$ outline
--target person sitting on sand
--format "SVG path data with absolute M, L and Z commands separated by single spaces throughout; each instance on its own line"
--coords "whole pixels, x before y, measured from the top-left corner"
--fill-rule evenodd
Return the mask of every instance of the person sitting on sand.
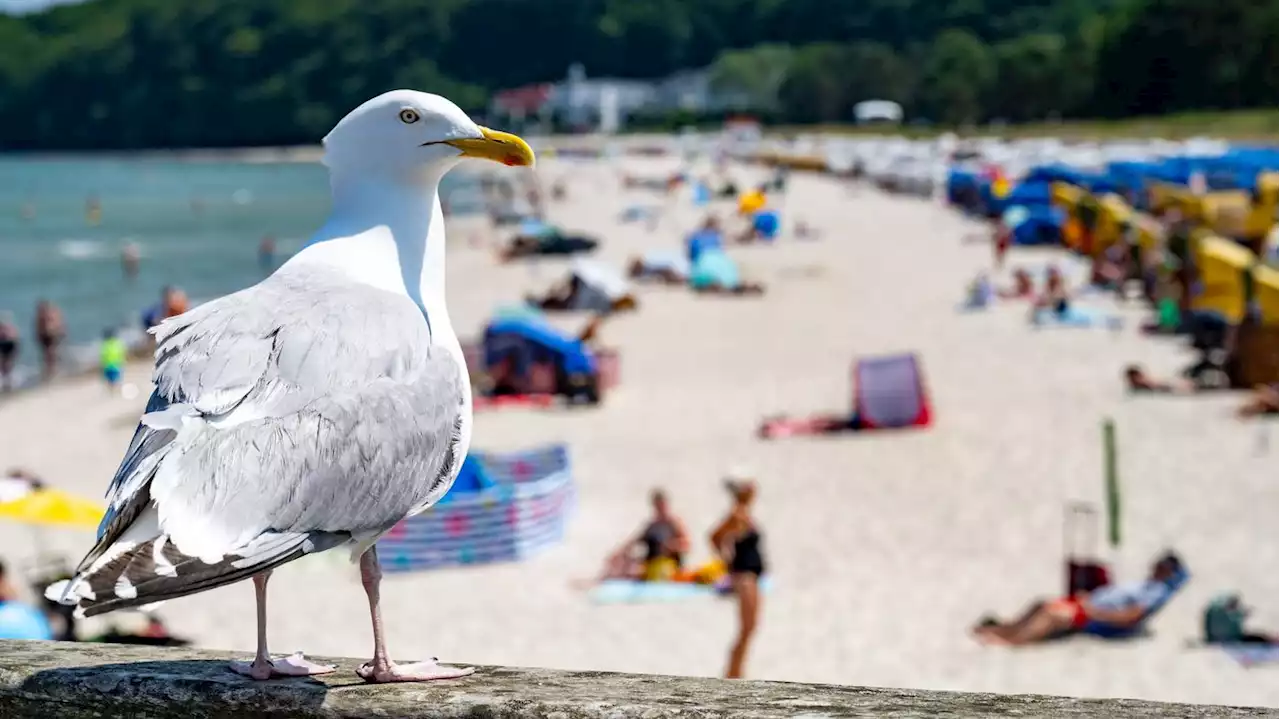
M 1009 288 L 1002 288 L 997 291 L 999 297 L 1007 299 L 1016 299 L 1029 298 L 1034 295 L 1034 281 L 1029 271 L 1024 268 L 1017 268 L 1012 272 L 1013 285 Z
M 1280 412 L 1280 399 L 1278 399 L 1277 384 L 1273 383 L 1256 386 L 1248 399 L 1239 409 L 1237 413 L 1241 417 L 1251 417 L 1265 415 L 1274 415 Z
M 641 530 L 626 541 L 608 557 L 602 579 L 628 579 L 648 581 L 671 581 L 682 569 L 685 556 L 689 549 L 689 535 L 683 522 L 671 511 L 666 493 L 660 489 L 654 489 L 649 497 L 653 514 Z M 636 550 L 641 548 L 644 554 L 637 556 Z
M 1104 631 L 1116 632 L 1136 629 L 1154 609 L 1168 599 L 1177 588 L 1176 579 L 1184 575 L 1182 562 L 1174 553 L 1166 553 L 1154 563 L 1147 579 L 1137 582 L 1103 586 L 1090 592 L 1050 601 L 1036 602 L 1018 618 L 1009 622 L 1002 622 L 990 617 L 982 619 L 973 629 L 974 636 L 983 643 L 1013 646 L 1031 644 L 1083 632 L 1092 626 Z
M 1047 271 L 1045 291 L 1036 301 L 1033 308 L 1033 315 L 1036 311 L 1047 308 L 1051 309 L 1059 318 L 1064 316 L 1070 311 L 1070 294 L 1066 286 L 1064 277 L 1056 266 L 1050 266 Z

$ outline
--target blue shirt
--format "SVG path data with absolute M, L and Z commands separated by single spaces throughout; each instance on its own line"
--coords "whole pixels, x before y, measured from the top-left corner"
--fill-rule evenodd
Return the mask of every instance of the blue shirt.
M 693 233 L 686 242 L 688 259 L 692 263 L 696 263 L 702 252 L 711 249 L 718 249 L 722 247 L 723 243 L 721 235 L 718 231 L 704 229 Z
M 1141 608 L 1145 614 L 1166 599 L 1173 591 L 1169 584 L 1163 581 L 1145 580 L 1146 581 L 1111 585 L 1099 588 L 1090 593 L 1088 601 L 1093 607 L 1106 610 L 1121 610 L 1136 607 Z

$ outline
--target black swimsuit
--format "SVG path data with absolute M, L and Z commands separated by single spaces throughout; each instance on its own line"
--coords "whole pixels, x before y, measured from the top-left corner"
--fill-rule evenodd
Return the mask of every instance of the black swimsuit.
M 676 527 L 669 521 L 655 521 L 647 526 L 642 536 L 642 540 L 646 548 L 646 561 L 651 561 L 665 557 L 669 557 L 675 561 L 678 566 L 682 566 L 682 554 L 668 550 L 668 545 L 676 535 Z
M 758 577 L 764 573 L 765 566 L 760 546 L 761 535 L 755 528 L 751 528 L 735 540 L 733 556 L 729 566 L 730 573 L 751 573 Z

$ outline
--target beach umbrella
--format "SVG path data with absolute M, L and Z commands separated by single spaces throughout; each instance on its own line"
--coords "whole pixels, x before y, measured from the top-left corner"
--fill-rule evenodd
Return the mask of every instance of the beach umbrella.
M 57 490 L 46 487 L 25 478 L 17 477 L 0 478 L 0 520 L 10 520 L 38 526 L 56 526 L 96 530 L 104 514 L 104 509 L 97 503 Z

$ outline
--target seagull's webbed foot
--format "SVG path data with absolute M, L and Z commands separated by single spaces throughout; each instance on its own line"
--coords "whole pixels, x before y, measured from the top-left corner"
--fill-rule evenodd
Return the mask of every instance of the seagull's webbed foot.
M 356 673 L 368 683 L 384 683 L 440 680 L 460 678 L 474 673 L 475 669 L 470 667 L 460 668 L 440 665 L 434 659 L 426 661 L 404 664 L 397 664 L 393 662 L 376 660 L 363 664 Z
M 331 673 L 337 670 L 335 666 L 314 663 L 304 658 L 302 652 L 296 652 L 290 656 L 274 659 L 258 658 L 251 662 L 241 661 L 234 661 L 229 664 L 232 671 L 259 681 L 280 677 L 293 677 L 317 675 Z

